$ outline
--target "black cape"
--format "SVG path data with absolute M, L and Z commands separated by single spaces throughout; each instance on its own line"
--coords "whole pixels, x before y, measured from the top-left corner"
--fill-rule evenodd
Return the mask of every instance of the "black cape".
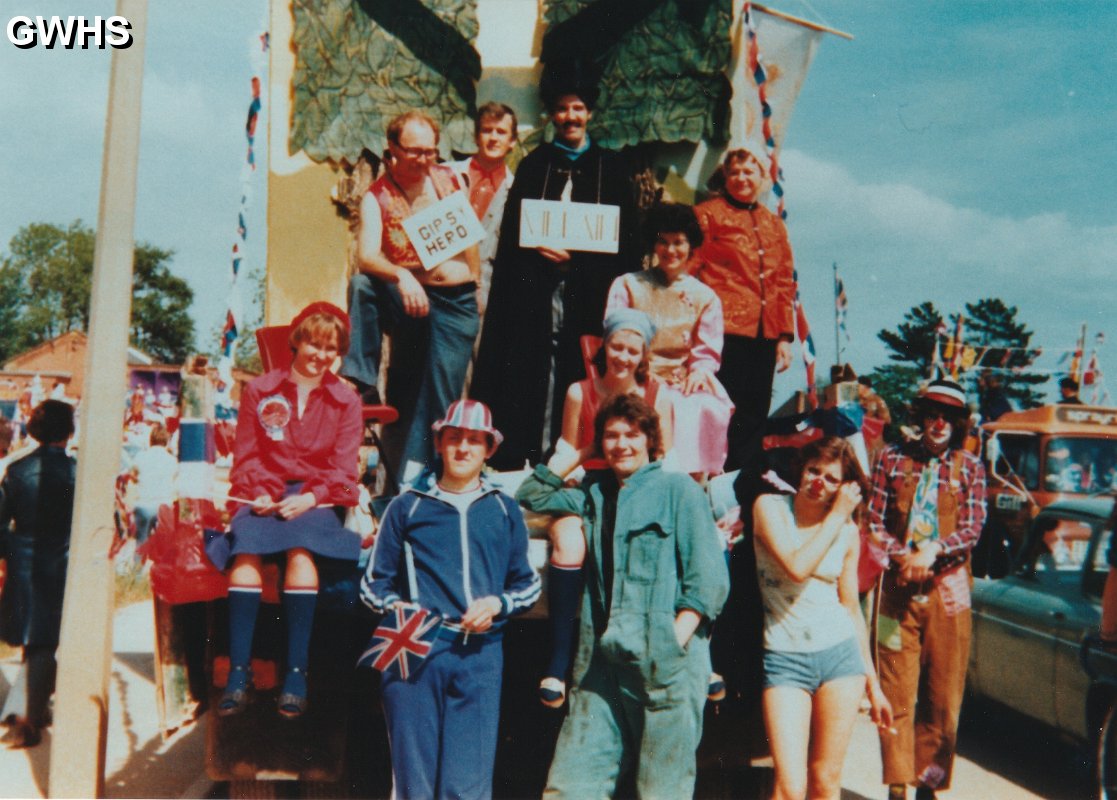
M 470 389 L 471 396 L 490 406 L 496 427 L 503 433 L 505 440 L 489 463 L 498 469 L 519 469 L 526 461 L 536 463 L 561 429 L 562 403 L 568 385 L 586 377 L 578 339 L 584 335 L 600 336 L 608 288 L 617 276 L 640 268 L 640 253 L 632 162 L 626 155 L 592 145 L 573 162 L 553 144 L 545 143 L 524 158 L 517 170 L 505 208 L 483 331 Z M 575 251 L 567 263 L 557 266 L 533 249 L 520 248 L 520 210 L 523 199 L 559 200 L 569 177 L 572 181 L 572 201 L 620 206 L 620 242 L 618 255 Z M 552 297 L 561 281 L 563 318 L 556 337 L 552 340 Z M 543 431 L 552 357 L 555 361 L 551 431 Z

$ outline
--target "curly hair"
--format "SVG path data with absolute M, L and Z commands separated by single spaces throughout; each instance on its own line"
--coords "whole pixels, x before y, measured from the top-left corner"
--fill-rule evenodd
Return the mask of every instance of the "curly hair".
M 686 236 L 692 251 L 700 247 L 704 240 L 704 235 L 691 205 L 672 203 L 658 203 L 649 209 L 644 226 L 647 251 L 653 251 L 659 236 L 665 233 L 681 232 Z
M 604 430 L 608 422 L 615 419 L 622 419 L 634 426 L 647 437 L 649 460 L 655 460 L 663 455 L 663 445 L 660 430 L 660 416 L 642 397 L 630 394 L 620 394 L 607 401 L 598 411 L 594 420 L 594 447 L 597 452 L 601 453 Z

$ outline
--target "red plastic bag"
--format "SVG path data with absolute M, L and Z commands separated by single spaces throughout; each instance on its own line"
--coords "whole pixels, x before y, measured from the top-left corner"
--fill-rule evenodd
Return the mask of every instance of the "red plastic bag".
M 224 529 L 223 519 L 209 500 L 181 500 L 172 505 L 164 505 L 159 510 L 155 527 L 150 538 L 141 549 L 142 555 L 152 561 L 150 577 L 153 592 L 161 599 L 170 604 L 210 601 L 227 595 L 227 577 L 214 566 L 205 553 L 204 544 L 204 529 Z M 180 519 L 179 508 L 183 503 L 185 512 Z
M 862 529 L 860 539 L 860 551 L 858 563 L 858 593 L 864 594 L 874 587 L 884 568 L 874 557 L 868 543 L 868 534 Z

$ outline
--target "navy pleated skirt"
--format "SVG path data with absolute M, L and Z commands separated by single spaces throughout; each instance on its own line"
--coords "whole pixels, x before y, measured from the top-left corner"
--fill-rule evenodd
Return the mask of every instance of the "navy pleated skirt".
M 206 553 L 217 568 L 224 571 L 232 558 L 241 553 L 263 555 L 277 554 L 296 548 L 303 548 L 319 556 L 353 562 L 357 561 L 360 551 L 360 535 L 343 526 L 344 511 L 342 507 L 312 509 L 291 520 L 285 520 L 273 515 L 262 516 L 252 513 L 252 507 L 244 506 L 233 516 L 228 533 L 215 535 L 207 531 Z M 288 484 L 284 497 L 295 494 L 301 490 L 301 483 Z

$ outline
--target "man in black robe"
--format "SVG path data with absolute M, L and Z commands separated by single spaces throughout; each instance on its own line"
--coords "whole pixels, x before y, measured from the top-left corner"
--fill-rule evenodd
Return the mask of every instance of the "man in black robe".
M 491 463 L 498 469 L 518 469 L 527 461 L 537 463 L 560 432 L 563 400 L 568 384 L 586 377 L 579 342 L 584 334 L 600 336 L 607 292 L 615 276 L 640 268 L 633 168 L 627 156 L 594 145 L 587 132 L 596 92 L 562 80 L 550 80 L 540 89 L 555 131 L 554 140 L 541 145 L 521 161 L 505 207 L 486 318 L 470 393 L 490 406 L 495 422 L 505 434 L 504 444 Z M 521 203 L 525 199 L 563 200 L 619 206 L 620 225 L 618 254 L 520 247 Z

